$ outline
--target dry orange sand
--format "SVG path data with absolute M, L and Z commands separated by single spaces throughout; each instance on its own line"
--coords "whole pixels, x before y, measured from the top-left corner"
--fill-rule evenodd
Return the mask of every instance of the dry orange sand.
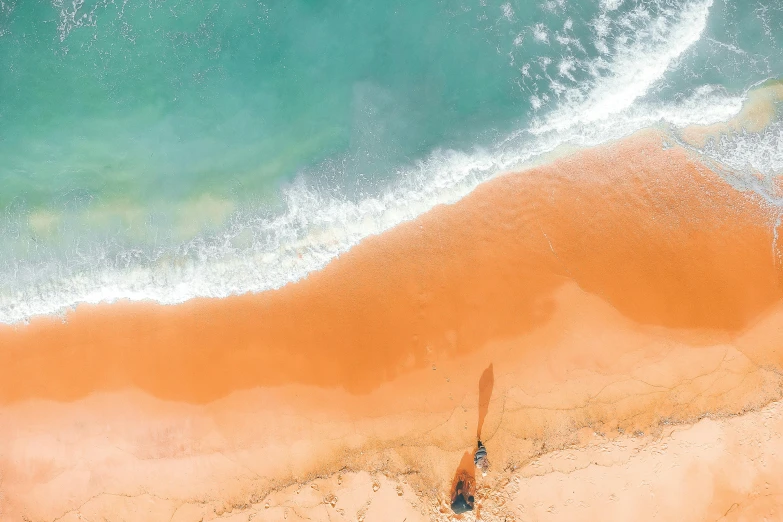
M 663 519 L 710 520 L 742 514 L 743 499 L 766 488 L 758 462 L 748 464 L 747 481 L 739 483 L 734 475 L 744 454 L 714 430 L 737 434 L 759 423 L 755 411 L 780 398 L 783 327 L 781 273 L 773 243 L 775 216 L 754 195 L 737 192 L 680 148 L 662 148 L 663 135 L 649 131 L 613 145 L 582 152 L 549 165 L 488 182 L 455 205 L 440 207 L 381 236 L 369 238 L 320 272 L 277 291 L 218 300 L 196 300 L 177 307 L 129 303 L 79 307 L 65 319 L 40 318 L 25 326 L 0 328 L 0 511 L 4 520 L 182 520 L 406 520 L 448 519 L 449 486 L 465 452 L 473 450 L 481 401 L 483 430 L 493 468 L 488 476 L 478 478 L 481 520 L 651 520 L 654 504 Z M 701 466 L 660 442 L 685 434 L 716 446 L 707 475 L 671 471 L 667 466 Z M 536 464 L 566 451 L 582 457 L 599 452 L 609 460 L 580 467 L 582 497 L 569 490 L 580 475 L 566 470 L 535 474 Z M 676 423 L 693 423 L 705 415 L 744 415 L 671 431 Z M 644 479 L 659 502 L 621 486 Z M 489 397 L 478 381 L 490 363 L 495 371 Z M 641 448 L 634 468 L 624 450 L 638 440 Z M 615 497 L 617 505 L 589 503 L 584 495 Z M 766 489 L 783 495 L 779 480 Z M 658 478 L 640 479 L 652 469 Z

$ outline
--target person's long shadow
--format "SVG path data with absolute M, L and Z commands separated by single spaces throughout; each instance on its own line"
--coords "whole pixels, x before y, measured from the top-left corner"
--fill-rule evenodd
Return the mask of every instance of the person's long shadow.
M 477 439 L 481 441 L 481 434 L 485 418 L 488 411 L 489 404 L 494 386 L 494 378 L 493 365 L 491 364 L 485 369 L 480 378 L 479 383 L 479 407 L 477 429 Z
M 475 498 L 475 473 L 476 469 L 473 452 L 469 450 L 463 454 L 454 476 L 451 487 L 451 509 L 458 514 L 473 510 Z M 479 382 L 479 405 L 477 429 L 477 442 L 481 441 L 481 434 L 494 386 L 494 377 L 493 366 L 491 363 L 481 375 Z

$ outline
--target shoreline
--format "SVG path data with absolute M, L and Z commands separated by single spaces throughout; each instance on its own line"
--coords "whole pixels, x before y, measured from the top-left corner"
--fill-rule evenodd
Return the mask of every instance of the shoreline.
M 23 327 L 0 326 L 0 488 L 0 513 L 11 518 L 76 520 L 77 510 L 91 505 L 97 517 L 121 511 L 140 520 L 194 520 L 233 516 L 277 520 L 280 514 L 264 501 L 308 513 L 317 519 L 353 520 L 363 508 L 366 521 L 381 520 L 379 509 L 412 509 L 409 522 L 448 516 L 440 510 L 461 456 L 475 445 L 480 376 L 491 365 L 495 372 L 482 433 L 493 468 L 480 487 L 488 499 L 532 464 L 534 458 L 598 441 L 610 448 L 619 441 L 664 436 L 673 424 L 688 424 L 706 415 L 746 415 L 781 399 L 783 358 L 776 349 L 783 340 L 783 278 L 772 251 L 774 233 L 772 212 L 756 194 L 738 192 L 680 147 L 662 148 L 663 134 L 649 130 L 613 144 L 585 150 L 532 170 L 493 178 L 453 205 L 439 206 L 418 219 L 367 239 L 321 271 L 277 291 L 172 306 L 131 303 L 79 307 L 65 318 L 36 318 Z M 342 468 L 355 493 L 343 492 L 334 481 Z M 593 520 L 588 509 L 579 519 Z
M 737 192 L 680 148 L 660 151 L 661 135 L 650 130 L 615 145 L 599 147 L 520 174 L 503 176 L 483 185 L 455 205 L 437 207 L 419 219 L 371 237 L 318 272 L 278 290 L 219 299 L 195 299 L 176 306 L 128 302 L 105 305 L 82 305 L 62 319 L 42 316 L 23 326 L 0 326 L 0 378 L 11 385 L 0 391 L 0 402 L 7 403 L 33 396 L 70 400 L 95 390 L 136 386 L 162 399 L 207 403 L 238 389 L 294 383 L 343 388 L 353 393 L 365 393 L 403 373 L 427 365 L 431 355 L 451 357 L 473 351 L 491 339 L 515 337 L 545 323 L 551 314 L 550 295 L 564 282 L 573 281 L 589 293 L 603 297 L 622 314 L 638 323 L 668 328 L 740 331 L 783 296 L 781 275 L 773 256 L 773 214 L 755 194 Z M 727 235 L 737 242 L 736 251 L 727 252 L 721 247 Z M 49 369 L 37 367 L 41 359 L 49 359 Z M 606 266 L 616 269 L 615 277 L 607 277 Z M 158 367 L 157 376 L 150 376 L 149 367 Z M 75 375 L 84 385 L 72 382 Z
M 726 121 L 709 124 L 693 124 L 678 128 L 665 126 L 655 122 L 623 136 L 605 136 L 601 144 L 585 145 L 561 144 L 552 150 L 522 162 L 515 171 L 504 169 L 479 181 L 463 182 L 440 189 L 451 194 L 441 202 L 413 203 L 411 208 L 399 207 L 387 208 L 384 215 L 364 216 L 365 224 L 375 220 L 385 221 L 376 231 L 358 230 L 363 224 L 347 222 L 351 229 L 347 234 L 327 223 L 327 229 L 310 231 L 305 239 L 299 239 L 285 246 L 284 250 L 298 253 L 298 258 L 279 258 L 292 272 L 286 276 L 277 275 L 272 283 L 259 285 L 248 280 L 246 288 L 218 289 L 210 296 L 180 293 L 181 288 L 169 288 L 177 296 L 173 298 L 161 289 L 153 290 L 144 298 L 139 297 L 138 288 L 124 287 L 108 272 L 103 274 L 107 279 L 103 283 L 121 293 L 108 297 L 97 287 L 74 302 L 73 297 L 57 297 L 57 292 L 51 294 L 53 301 L 37 300 L 36 292 L 25 296 L 36 303 L 25 307 L 24 311 L 16 310 L 14 301 L 7 296 L 2 304 L 4 321 L 0 325 L 23 326 L 39 318 L 52 317 L 62 319 L 80 307 L 131 304 L 161 304 L 178 306 L 196 300 L 223 299 L 272 292 L 307 278 L 310 274 L 318 272 L 368 238 L 385 234 L 393 229 L 419 219 L 439 206 L 454 204 L 486 183 L 503 176 L 545 168 L 552 163 L 592 148 L 609 147 L 618 142 L 649 132 L 667 132 L 675 143 L 696 149 L 721 136 L 742 131 L 758 133 L 770 125 L 775 116 L 776 108 L 783 99 L 783 89 L 779 80 L 769 80 L 749 88 L 745 93 L 740 111 Z M 253 262 L 272 272 L 276 272 L 278 267 L 267 259 L 271 253 L 273 258 L 281 252 L 254 253 Z M 57 218 L 52 215 L 31 215 L 30 230 L 42 227 L 47 230 Z M 199 279 L 200 285 L 210 285 L 199 265 L 183 265 L 183 269 Z M 241 272 L 243 265 L 231 266 L 225 264 L 218 272 L 229 273 L 229 280 Z M 217 204 L 208 198 L 202 198 L 201 203 L 206 203 L 212 215 Z M 63 283 L 63 287 L 81 285 L 78 277 Z M 151 273 L 141 273 L 142 278 L 152 282 L 156 277 Z M 140 218 L 140 209 L 124 211 Z M 336 230 L 345 236 L 340 239 L 333 237 Z M 226 221 L 227 217 L 224 211 L 218 221 Z M 182 279 L 180 286 L 188 286 L 188 281 Z M 171 271 L 167 276 L 179 277 Z M 130 299 L 116 295 L 131 295 Z M 379 200 L 374 203 L 387 205 Z

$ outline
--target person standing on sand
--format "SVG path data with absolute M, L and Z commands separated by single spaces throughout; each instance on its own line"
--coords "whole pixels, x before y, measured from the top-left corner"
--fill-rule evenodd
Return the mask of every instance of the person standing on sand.
M 489 461 L 487 457 L 487 451 L 483 443 L 478 439 L 478 447 L 474 455 L 474 464 L 477 469 L 481 470 L 483 476 L 486 476 L 489 468 Z

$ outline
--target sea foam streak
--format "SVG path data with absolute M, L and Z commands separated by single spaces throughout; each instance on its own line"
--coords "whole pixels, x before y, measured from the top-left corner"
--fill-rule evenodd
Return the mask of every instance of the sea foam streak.
M 560 98 L 560 105 L 548 116 L 500 141 L 495 147 L 467 152 L 440 149 L 397 176 L 397 183 L 381 195 L 356 202 L 328 196 L 299 183 L 285 191 L 285 212 L 272 217 L 243 212 L 235 214 L 221 233 L 200 237 L 172 249 L 138 256 L 121 263 L 106 256 L 83 256 L 65 267 L 59 258 L 30 267 L 12 260 L 0 269 L 11 282 L 0 288 L 0 321 L 7 323 L 25 321 L 34 315 L 60 313 L 79 303 L 111 302 L 118 299 L 151 300 L 166 304 L 180 303 L 194 297 L 222 297 L 277 288 L 319 269 L 369 235 L 378 234 L 402 222 L 413 219 L 434 206 L 459 200 L 481 183 L 500 173 L 522 168 L 563 145 L 592 146 L 662 122 L 679 128 L 691 124 L 710 124 L 728 119 L 740 110 L 742 100 L 711 88 L 701 88 L 682 101 L 666 105 L 639 102 L 645 94 L 704 31 L 711 0 L 685 3 L 679 12 L 665 11 L 665 19 L 637 15 L 649 24 L 642 29 L 652 36 L 625 46 L 618 42 L 611 61 L 585 65 L 596 71 L 589 92 L 571 90 Z M 234 237 L 251 237 L 250 247 L 233 247 Z
M 671 64 L 699 39 L 705 28 L 712 0 L 696 2 L 679 12 L 666 8 L 659 16 L 651 17 L 647 11 L 633 11 L 622 18 L 619 23 L 637 30 L 636 39 L 630 46 L 618 46 L 611 64 L 596 63 L 591 67 L 594 77 L 591 87 L 586 93 L 579 85 L 568 90 L 560 96 L 564 101 L 544 122 L 534 129 L 538 132 L 553 130 L 564 131 L 578 124 L 586 124 L 606 120 L 608 116 L 625 111 L 639 98 L 645 94 L 655 82 L 662 78 Z M 602 31 L 598 30 L 599 36 L 603 44 Z M 603 17 L 599 17 L 599 23 L 605 24 Z
M 778 120 L 773 122 L 760 133 L 749 133 L 745 131 L 723 134 L 718 140 L 710 140 L 703 148 L 698 150 L 709 164 L 737 189 L 754 192 L 760 195 L 771 205 L 783 208 L 783 197 L 778 179 L 783 173 L 783 121 Z

